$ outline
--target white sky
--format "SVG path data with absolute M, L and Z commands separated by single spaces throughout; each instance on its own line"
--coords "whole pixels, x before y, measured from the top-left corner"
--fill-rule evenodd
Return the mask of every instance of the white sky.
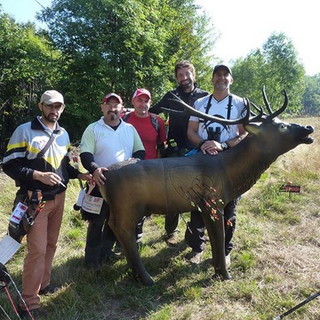
M 297 51 L 299 59 L 303 64 L 308 75 L 313 75 L 320 72 L 320 44 L 319 40 L 320 24 L 320 20 L 318 0 L 306 0 L 302 1 L 286 0 L 270 0 L 266 1 L 256 0 L 229 0 L 225 2 L 213 0 L 196 0 L 197 3 L 203 7 L 208 15 L 212 17 L 215 28 L 221 35 L 212 51 L 225 62 L 229 62 L 237 58 L 247 56 L 253 50 L 261 47 L 273 32 L 283 32 L 292 42 Z
M 213 0 L 196 0 L 212 18 L 216 31 L 220 33 L 220 37 L 217 41 L 213 51 L 215 55 L 220 57 L 225 62 L 230 62 L 237 58 L 246 56 L 253 50 L 262 47 L 263 43 L 267 41 L 272 32 L 284 32 L 293 43 L 298 53 L 298 57 L 303 64 L 308 75 L 313 75 L 320 72 L 320 43 L 318 34 L 320 31 L 320 19 L 319 10 L 317 7 L 318 0 L 306 0 L 302 1 L 286 0 L 270 0 L 266 1 L 256 0 L 229 0 L 225 2 Z M 0 0 L 4 12 L 8 13 L 18 21 L 24 22 L 29 21 L 35 21 L 35 13 L 41 10 L 41 5 L 46 6 L 50 5 L 51 0 Z

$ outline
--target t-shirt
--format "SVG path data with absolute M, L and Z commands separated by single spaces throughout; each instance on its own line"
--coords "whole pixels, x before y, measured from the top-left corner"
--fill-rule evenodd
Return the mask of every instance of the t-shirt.
M 141 140 L 135 128 L 131 125 L 121 120 L 120 126 L 116 130 L 104 123 L 103 117 L 99 120 L 89 125 L 84 132 L 81 140 L 80 149 L 80 153 L 88 152 L 93 154 L 95 163 L 100 167 L 106 167 L 111 165 L 131 158 L 133 153 L 139 150 L 144 150 Z
M 133 125 L 136 129 L 141 139 L 144 146 L 146 152 L 145 159 L 153 159 L 157 158 L 157 145 L 163 143 L 166 139 L 164 120 L 160 117 L 156 115 L 159 126 L 158 132 L 155 127 L 152 123 L 151 115 L 149 113 L 148 117 L 139 117 L 135 115 L 134 111 L 129 114 L 129 115 L 125 117 L 125 121 Z
M 207 121 L 194 116 L 190 116 L 190 121 L 194 121 L 199 122 L 199 126 L 198 133 L 200 137 L 204 139 L 208 139 L 208 132 L 212 131 L 213 132 L 217 132 L 217 127 L 220 132 L 220 136 L 219 138 L 220 142 L 223 142 L 233 138 L 239 135 L 239 130 L 238 125 L 223 125 L 216 122 L 211 123 L 211 124 Z M 211 105 L 207 113 L 208 114 L 222 117 L 226 119 L 228 118 L 228 113 L 229 95 L 222 100 L 218 101 L 212 96 Z M 244 116 L 245 107 L 243 98 L 232 94 L 230 114 L 230 119 L 236 119 L 240 118 Z M 211 95 L 209 95 L 195 101 L 194 106 L 196 110 L 206 113 L 207 106 Z

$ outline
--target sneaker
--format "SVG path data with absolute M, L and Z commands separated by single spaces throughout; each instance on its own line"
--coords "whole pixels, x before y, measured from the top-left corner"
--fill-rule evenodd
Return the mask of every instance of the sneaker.
M 49 285 L 39 291 L 39 295 L 53 294 L 54 293 L 58 291 L 59 289 L 58 287 L 51 285 Z
M 121 255 L 122 253 L 122 248 L 119 242 L 117 241 L 114 247 L 114 250 L 113 251 L 115 255 Z
M 231 259 L 230 254 L 229 254 L 225 256 L 226 266 L 226 267 L 230 267 L 231 263 Z
M 175 232 L 171 234 L 166 236 L 165 240 L 168 246 L 169 245 L 174 246 L 178 244 L 178 240 L 177 233 Z
M 197 252 L 193 250 L 188 254 L 187 253 L 186 258 L 190 263 L 195 264 L 199 264 L 201 261 L 201 259 L 203 252 Z

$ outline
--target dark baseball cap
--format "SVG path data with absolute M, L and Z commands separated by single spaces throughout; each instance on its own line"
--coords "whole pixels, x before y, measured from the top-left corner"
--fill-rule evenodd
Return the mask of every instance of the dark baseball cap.
M 218 64 L 220 65 L 216 65 L 213 70 L 213 74 L 214 74 L 219 71 L 219 70 L 224 69 L 228 71 L 231 76 L 232 74 L 231 68 L 228 65 L 224 64 Z

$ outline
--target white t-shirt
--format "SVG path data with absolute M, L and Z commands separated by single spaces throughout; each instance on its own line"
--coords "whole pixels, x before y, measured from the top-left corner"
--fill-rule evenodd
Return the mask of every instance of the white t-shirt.
M 228 112 L 229 96 L 232 96 L 231 103 L 230 116 L 229 120 L 241 118 L 245 115 L 245 111 L 244 100 L 240 97 L 233 94 L 230 94 L 220 101 L 217 101 L 212 95 L 211 102 L 211 106 L 206 114 L 218 116 L 228 119 Z M 214 122 L 210 124 L 209 122 L 195 116 L 191 116 L 189 121 L 199 122 L 199 127 L 198 132 L 199 136 L 203 139 L 208 139 L 208 132 L 216 132 L 220 129 L 220 142 L 223 142 L 233 138 L 239 135 L 238 125 L 224 125 Z M 195 109 L 204 113 L 206 113 L 207 106 L 211 95 L 209 95 L 195 101 L 194 106 Z
M 93 154 L 95 163 L 100 167 L 105 167 L 131 158 L 133 153 L 139 150 L 144 150 L 144 148 L 140 138 L 136 130 L 132 125 L 127 123 L 122 120 L 118 128 L 115 130 L 106 124 L 104 123 L 103 117 L 99 120 L 89 125 L 84 132 L 81 140 L 80 149 L 80 153 L 88 152 Z

